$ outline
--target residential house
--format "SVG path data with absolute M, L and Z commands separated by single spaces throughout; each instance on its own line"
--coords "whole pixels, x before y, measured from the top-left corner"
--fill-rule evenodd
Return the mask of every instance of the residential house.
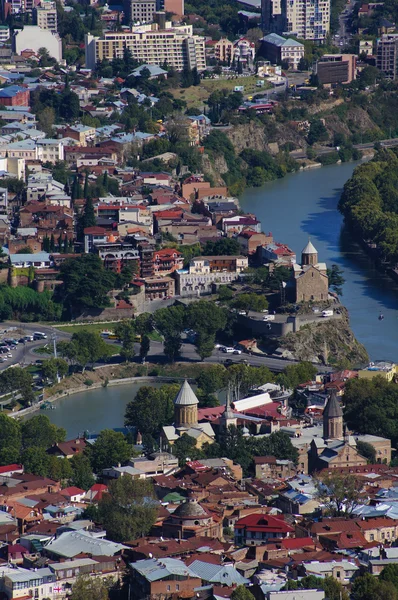
M 21 106 L 28 107 L 30 99 L 30 93 L 28 88 L 22 87 L 15 85 L 13 85 L 0 89 L 0 106 Z
M 274 456 L 254 456 L 255 472 L 255 477 L 259 479 L 283 479 L 294 476 L 296 473 L 296 469 L 293 462 L 288 460 L 282 460 L 278 459 Z
M 172 273 L 177 270 L 182 269 L 184 261 L 183 256 L 179 251 L 172 248 L 166 248 L 155 251 L 154 256 L 154 269 L 156 274 L 160 275 L 164 274 L 165 275 Z
M 133 598 L 140 600 L 145 597 L 149 597 L 154 600 L 161 600 L 173 594 L 179 597 L 191 597 L 195 596 L 195 590 L 201 586 L 201 579 L 188 567 L 182 561 L 175 558 L 151 558 L 137 561 L 130 564 L 132 582 L 131 589 Z
M 293 536 L 294 528 L 290 525 L 281 517 L 277 517 L 267 514 L 255 513 L 238 520 L 235 525 L 235 543 L 238 545 L 262 545 L 266 542 Z

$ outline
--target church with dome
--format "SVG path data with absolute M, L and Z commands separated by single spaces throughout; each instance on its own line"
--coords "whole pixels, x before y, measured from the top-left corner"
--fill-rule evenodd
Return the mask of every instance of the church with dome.
M 294 300 L 296 303 L 313 301 L 318 302 L 328 300 L 328 280 L 326 263 L 318 262 L 318 252 L 310 240 L 302 251 L 301 260 L 301 265 L 294 263 L 293 268 Z
M 174 403 L 174 421 L 173 425 L 162 427 L 161 440 L 163 445 L 172 446 L 177 439 L 185 433 L 196 440 L 196 447 L 201 448 L 204 443 L 213 443 L 215 440 L 215 433 L 210 423 L 206 422 L 202 423 L 198 423 L 198 400 L 193 390 L 187 380 L 185 380 L 176 397 Z

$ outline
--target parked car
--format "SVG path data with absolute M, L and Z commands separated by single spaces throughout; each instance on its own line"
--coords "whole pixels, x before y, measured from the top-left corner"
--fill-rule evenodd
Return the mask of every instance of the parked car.
M 221 350 L 225 353 L 229 353 L 227 354 L 234 353 L 234 348 L 232 347 L 225 347 Z
M 274 321 L 275 319 L 275 315 L 266 315 L 263 317 L 263 321 Z
M 242 354 L 242 351 L 239 349 L 234 349 L 233 352 L 233 354 L 238 355 Z

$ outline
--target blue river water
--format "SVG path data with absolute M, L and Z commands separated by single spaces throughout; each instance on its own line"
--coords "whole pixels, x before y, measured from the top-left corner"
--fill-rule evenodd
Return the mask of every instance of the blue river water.
M 256 214 L 262 224 L 263 232 L 272 231 L 275 240 L 289 245 L 296 253 L 299 262 L 302 249 L 310 237 L 319 252 L 319 260 L 329 265 L 336 264 L 343 268 L 345 281 L 343 292 L 342 301 L 349 311 L 351 327 L 358 340 L 365 345 L 371 359 L 383 359 L 398 361 L 398 284 L 385 275 L 379 272 L 373 262 L 353 239 L 349 231 L 345 228 L 341 214 L 336 209 L 343 186 L 354 170 L 356 163 L 346 163 L 300 172 L 266 184 L 260 188 L 247 190 L 241 201 L 242 210 Z M 381 311 L 385 317 L 383 321 L 377 320 Z

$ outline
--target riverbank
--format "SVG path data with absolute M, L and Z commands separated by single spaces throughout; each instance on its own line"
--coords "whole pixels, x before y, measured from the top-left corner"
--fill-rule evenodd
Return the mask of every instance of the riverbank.
M 85 385 L 79 387 L 71 388 L 63 392 L 46 398 L 34 405 L 15 413 L 10 413 L 9 417 L 24 417 L 40 410 L 43 404 L 54 403 L 64 398 L 88 391 L 123 385 L 132 384 L 172 383 L 178 381 L 185 381 L 185 377 L 146 376 L 145 376 L 141 377 L 133 377 L 122 379 L 117 379 L 109 381 L 106 386 L 100 383 L 95 383 L 89 386 Z

